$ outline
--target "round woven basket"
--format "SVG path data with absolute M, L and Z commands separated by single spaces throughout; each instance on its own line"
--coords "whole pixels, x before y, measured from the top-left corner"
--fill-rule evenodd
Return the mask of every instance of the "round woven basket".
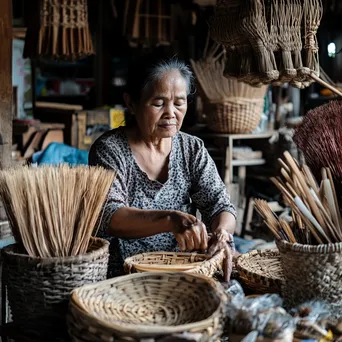
M 224 257 L 224 251 L 222 250 L 217 253 L 212 257 L 208 259 L 208 256 L 204 254 L 192 253 L 162 252 L 143 253 L 127 258 L 124 263 L 124 271 L 128 274 L 138 272 L 136 273 L 145 272 L 181 272 L 199 273 L 211 277 L 216 273 L 222 269 Z
M 237 134 L 250 133 L 257 127 L 260 121 L 264 106 L 264 99 L 254 99 L 232 98 L 231 99 L 221 103 L 211 103 L 207 101 L 204 101 L 203 106 L 204 113 L 206 114 L 206 123 L 209 129 L 216 132 Z
M 262 294 L 267 293 L 276 293 L 280 294 L 284 280 L 283 269 L 281 264 L 279 251 L 275 249 L 271 250 L 254 250 L 238 257 L 236 264 L 237 269 L 239 273 L 239 278 L 244 284 L 246 286 L 251 289 L 256 293 Z
M 3 280 L 7 289 L 9 303 L 14 323 L 19 326 L 30 335 L 37 336 L 51 337 L 50 341 L 59 336 L 67 335 L 65 323 L 69 298 L 72 290 L 85 284 L 97 282 L 106 279 L 108 263 L 108 253 L 109 243 L 105 240 L 93 237 L 89 245 L 89 250 L 87 254 L 73 257 L 55 258 L 34 258 L 21 253 L 22 249 L 17 245 L 12 245 L 4 248 L 2 252 L 3 262 Z
M 201 341 L 215 341 L 222 334 L 224 323 L 224 310 L 228 297 L 224 294 L 222 286 L 217 282 L 205 276 L 179 272 L 148 272 L 128 275 L 110 279 L 96 284 L 84 286 L 73 291 L 70 303 L 68 319 L 69 333 L 73 341 L 112 341 L 116 340 L 133 342 L 138 341 L 184 341 L 185 336 L 191 339 Z
M 286 306 L 293 307 L 310 300 L 323 300 L 330 304 L 332 313 L 340 316 L 342 312 L 342 243 L 312 246 L 310 245 L 292 244 L 285 241 L 278 241 L 277 244 L 280 253 L 285 279 L 285 285 L 282 292 Z

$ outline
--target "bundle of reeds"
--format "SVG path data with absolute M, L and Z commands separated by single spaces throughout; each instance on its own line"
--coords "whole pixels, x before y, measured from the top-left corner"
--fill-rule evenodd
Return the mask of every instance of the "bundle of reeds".
M 37 18 L 28 27 L 25 43 L 24 57 L 29 58 L 33 58 L 42 57 L 58 59 L 70 59 L 72 60 L 89 55 L 94 53 L 93 45 L 88 22 L 88 9 L 87 0 L 39 0 L 39 5 L 37 13 Z
M 70 167 L 66 165 L 55 166 L 43 166 L 36 168 L 24 167 L 0 171 L 0 195 L 13 231 L 13 235 L 18 243 L 22 243 L 28 254 L 33 257 L 60 257 L 80 255 L 86 253 L 92 233 L 94 232 L 97 221 L 111 185 L 115 177 L 115 173 L 100 167 L 90 167 L 84 166 Z
M 271 231 L 278 240 L 284 240 L 294 243 L 296 242 L 304 244 L 324 244 L 329 243 L 342 242 L 342 221 L 333 180 L 332 175 L 329 168 L 322 168 L 322 180 L 319 187 L 318 184 L 310 169 L 306 164 L 300 167 L 297 161 L 286 151 L 284 154 L 284 160 L 279 159 L 281 166 L 281 177 L 271 178 L 271 180 L 281 192 L 287 205 L 292 209 L 292 225 L 283 219 L 276 216 L 265 201 L 261 200 L 255 200 L 255 207 L 260 214 Z
M 342 164 L 341 166 L 342 154 L 341 144 L 342 140 L 342 103 L 338 101 L 333 101 L 318 107 L 310 111 L 305 115 L 301 124 L 296 128 L 294 136 L 294 141 L 302 152 L 308 165 L 317 179 L 320 180 L 321 176 L 321 169 L 327 167 L 330 169 L 335 185 L 340 208 L 342 208 Z
M 197 61 L 191 60 L 191 64 L 201 89 L 209 102 L 215 103 L 224 102 L 232 98 L 253 99 L 263 99 L 266 92 L 267 86 L 257 87 L 253 87 L 234 78 L 228 78 L 224 77 L 223 72 L 225 68 L 225 49 L 220 44 L 214 43 L 205 51 L 203 59 Z

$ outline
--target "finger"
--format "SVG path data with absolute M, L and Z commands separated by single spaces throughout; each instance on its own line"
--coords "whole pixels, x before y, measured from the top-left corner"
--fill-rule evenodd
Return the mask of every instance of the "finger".
M 208 242 L 209 240 L 207 230 L 205 225 L 203 224 L 201 232 L 201 249 L 203 250 L 207 250 L 208 246 Z
M 194 248 L 194 243 L 192 235 L 189 231 L 187 231 L 183 234 L 186 246 L 186 250 L 192 251 Z
M 194 246 L 194 250 L 200 250 L 201 246 L 201 229 L 197 224 L 192 230 L 192 235 Z
M 175 234 L 176 240 L 181 251 L 185 251 L 186 249 L 186 243 L 184 238 L 182 234 Z

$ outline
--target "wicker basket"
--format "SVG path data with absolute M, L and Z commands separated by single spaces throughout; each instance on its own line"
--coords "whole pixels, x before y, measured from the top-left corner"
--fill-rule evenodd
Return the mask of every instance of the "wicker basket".
M 330 304 L 333 315 L 341 316 L 342 310 L 342 243 L 312 246 L 310 245 L 292 244 L 285 241 L 277 241 L 278 250 L 279 249 L 285 277 L 285 285 L 282 292 L 286 306 L 293 307 L 314 299 L 323 300 Z
M 133 256 L 126 259 L 124 265 L 124 271 L 129 274 L 132 273 L 165 271 L 170 272 L 182 272 L 199 273 L 211 277 L 216 273 L 222 269 L 224 257 L 224 251 L 220 251 L 213 256 L 210 260 L 205 254 L 191 253 L 163 252 L 158 252 L 144 253 Z
M 92 238 L 88 253 L 81 256 L 58 258 L 33 258 L 21 253 L 18 245 L 11 245 L 3 249 L 3 280 L 7 288 L 8 298 L 14 323 L 24 329 L 28 335 L 49 337 L 48 341 L 53 341 L 55 337 L 67 335 L 65 324 L 65 317 L 67 312 L 69 296 L 73 289 L 88 283 L 92 283 L 106 279 L 108 260 L 108 253 L 109 243 L 104 239 Z
M 211 103 L 206 100 L 203 104 L 203 109 L 206 116 L 206 121 L 208 128 L 215 132 L 236 134 L 251 133 L 258 125 L 260 121 L 264 106 L 264 99 L 255 99 L 231 98 L 230 100 L 220 103 Z
M 215 341 L 222 334 L 224 323 L 224 308 L 228 297 L 224 294 L 222 286 L 217 282 L 205 276 L 178 272 L 149 272 L 128 275 L 110 279 L 96 284 L 84 286 L 73 291 L 70 303 L 68 319 L 69 333 L 73 341 L 143 341 L 181 341 L 185 334 L 189 337 L 193 337 L 200 341 Z
M 256 293 L 262 294 L 267 293 L 281 293 L 282 286 L 284 281 L 283 271 L 278 250 L 265 250 L 261 251 L 257 250 L 252 251 L 242 255 L 238 258 L 236 263 L 239 274 L 239 278 L 245 285 Z

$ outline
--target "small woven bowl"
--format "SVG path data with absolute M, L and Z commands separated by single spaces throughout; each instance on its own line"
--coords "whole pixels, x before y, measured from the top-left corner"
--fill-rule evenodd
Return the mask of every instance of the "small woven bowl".
M 224 257 L 224 252 L 223 249 L 210 258 L 204 254 L 195 253 L 161 252 L 142 253 L 142 254 L 135 255 L 126 259 L 124 263 L 124 270 L 126 274 L 146 272 L 180 272 L 199 273 L 211 277 L 222 269 Z
M 184 333 L 201 335 L 201 341 L 214 341 L 222 334 L 224 322 L 224 308 L 228 297 L 224 294 L 222 286 L 214 280 L 204 276 L 184 273 L 158 273 L 138 273 L 114 278 L 91 285 L 84 286 L 74 290 L 70 302 L 68 320 L 69 333 L 73 341 L 83 340 L 96 342 L 120 340 L 139 341 L 146 339 L 150 341 L 161 341 L 165 338 L 169 338 L 173 341 L 178 341 L 177 336 Z
M 254 250 L 248 253 L 243 254 L 237 259 L 236 266 L 239 273 L 239 279 L 249 288 L 260 294 L 269 293 L 276 293 L 280 294 L 284 280 L 283 269 L 281 263 L 279 251 L 276 248 L 271 250 Z

